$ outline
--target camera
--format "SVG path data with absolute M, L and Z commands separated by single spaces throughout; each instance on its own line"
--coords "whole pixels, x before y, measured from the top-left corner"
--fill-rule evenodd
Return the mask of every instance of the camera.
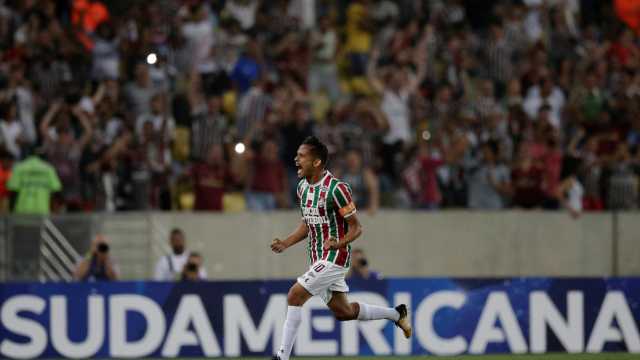
M 194 263 L 188 263 L 185 268 L 187 272 L 188 271 L 190 272 L 194 272 L 198 271 L 198 265 Z
M 97 247 L 97 251 L 100 253 L 107 253 L 109 250 L 109 245 L 105 243 L 99 243 Z

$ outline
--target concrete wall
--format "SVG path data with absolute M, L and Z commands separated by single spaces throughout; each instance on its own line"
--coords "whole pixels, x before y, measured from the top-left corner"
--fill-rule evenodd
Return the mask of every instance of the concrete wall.
M 615 274 L 614 266 L 618 266 L 620 275 L 640 275 L 640 266 L 637 260 L 640 253 L 640 243 L 635 235 L 640 233 L 639 215 L 630 213 L 619 215 L 618 244 L 614 244 L 613 218 L 611 214 L 587 214 L 576 220 L 561 212 L 473 212 L 465 211 L 423 212 L 383 211 L 374 216 L 360 215 L 365 234 L 353 244 L 366 250 L 372 267 L 389 276 L 606 276 Z M 294 212 L 222 214 L 156 213 L 151 216 L 152 237 L 159 241 L 166 241 L 166 234 L 173 226 L 185 230 L 190 248 L 203 253 L 210 277 L 230 279 L 294 278 L 306 269 L 306 241 L 278 256 L 270 251 L 269 244 L 274 237 L 284 237 L 297 225 L 300 213 Z M 618 246 L 617 262 L 613 260 L 614 246 Z

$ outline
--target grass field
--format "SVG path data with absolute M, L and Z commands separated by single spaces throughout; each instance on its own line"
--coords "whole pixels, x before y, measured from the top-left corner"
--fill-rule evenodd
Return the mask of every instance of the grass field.
M 349 360 L 416 360 L 420 359 L 429 360 L 435 359 L 450 360 L 505 360 L 509 359 L 524 360 L 632 360 L 636 360 L 640 359 L 640 354 L 612 353 L 606 354 L 555 354 L 533 355 L 491 355 L 469 356 L 438 357 L 432 356 L 394 356 L 386 357 L 382 356 L 368 357 L 342 357 L 338 356 L 334 357 L 292 357 L 291 360 L 297 359 L 304 360 L 326 360 L 330 359 Z M 269 359 L 265 357 L 261 358 L 234 358 L 233 359 L 260 360 Z M 193 358 L 183 360 L 194 360 Z

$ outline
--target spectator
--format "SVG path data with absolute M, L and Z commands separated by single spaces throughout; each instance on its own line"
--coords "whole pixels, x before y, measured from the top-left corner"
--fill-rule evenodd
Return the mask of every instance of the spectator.
M 577 218 L 581 215 L 583 208 L 583 204 L 584 188 L 578 179 L 577 174 L 579 167 L 579 159 L 569 157 L 565 159 L 562 178 L 558 187 L 557 188 L 557 199 L 564 209 L 568 210 L 573 218 Z
M 202 262 L 202 258 L 200 254 L 196 252 L 190 252 L 181 274 L 181 281 L 195 281 L 206 280 L 206 272 L 203 266 Z
M 8 182 L 11 177 L 12 171 L 12 156 L 7 152 L 3 150 L 0 150 L 0 214 L 7 214 L 10 210 L 10 192 L 8 188 Z
M 190 170 L 190 177 L 192 180 L 195 197 L 195 210 L 218 211 L 223 211 L 223 197 L 225 192 L 238 180 L 234 175 L 232 171 L 232 166 L 228 164 L 224 157 L 224 148 L 220 145 L 213 145 L 209 150 L 208 156 L 205 160 L 197 162 Z
M 338 74 L 337 68 L 335 62 L 335 57 L 337 52 L 338 40 L 337 35 L 330 18 L 326 15 L 320 19 L 320 28 L 312 33 L 311 38 L 313 53 L 313 60 L 310 68 L 308 84 L 310 93 L 316 93 L 322 90 L 326 91 L 330 100 L 335 103 L 340 98 L 340 92 Z
M 149 113 L 144 113 L 139 116 L 136 121 L 136 136 L 143 137 L 143 128 L 148 121 L 152 124 L 152 132 L 156 135 L 161 136 L 167 144 L 172 140 L 173 135 L 175 132 L 175 121 L 169 112 L 169 101 L 166 94 L 162 93 L 157 93 L 152 96 L 150 106 L 151 108 Z
M 266 139 L 259 147 L 259 153 L 249 155 L 250 168 L 247 181 L 248 189 L 246 196 L 247 208 L 252 211 L 266 211 L 276 209 L 278 206 L 283 207 L 288 204 L 285 194 L 286 187 L 286 176 L 284 164 L 278 156 L 279 152 L 278 145 L 274 140 Z
M 6 108 L 2 117 L 0 120 L 0 133 L 3 144 L 13 157 L 17 159 L 21 158 L 21 144 L 25 141 L 23 128 L 17 117 L 17 107 L 15 102 L 11 101 L 10 103 L 6 104 Z
M 59 101 L 52 104 L 45 115 L 40 125 L 40 133 L 43 139 L 47 158 L 55 168 L 62 184 L 62 193 L 61 206 L 71 210 L 78 210 L 82 208 L 83 195 L 80 183 L 80 163 L 83 152 L 92 137 L 93 128 L 85 112 L 77 105 L 69 105 Z M 74 134 L 71 121 L 72 115 L 80 121 L 83 131 L 78 139 Z M 56 125 L 55 129 L 51 128 L 52 122 Z
M 382 275 L 378 272 L 373 270 L 369 268 L 369 263 L 363 250 L 359 248 L 354 248 L 351 253 L 351 267 L 347 278 L 353 279 L 370 280 L 382 280 Z
M 372 215 L 376 213 L 380 205 L 380 195 L 378 178 L 370 168 L 364 165 L 361 153 L 357 150 L 349 150 L 346 154 L 346 164 L 336 175 L 351 186 L 353 202 L 361 209 L 366 209 L 368 213 Z
M 507 203 L 506 199 L 511 195 L 511 186 L 509 169 L 505 165 L 498 162 L 498 147 L 496 142 L 489 142 L 482 145 L 482 163 L 476 169 L 472 170 L 469 180 L 469 193 L 468 206 L 472 209 L 481 209 L 494 210 L 503 209 Z
M 201 160 L 206 159 L 208 150 L 214 145 L 222 145 L 228 132 L 228 125 L 226 116 L 222 112 L 222 96 L 216 92 L 206 93 L 203 90 L 203 86 L 200 75 L 194 71 L 191 75 L 191 81 L 189 89 L 189 102 L 191 109 L 191 154 L 193 158 Z
M 80 261 L 75 270 L 73 276 L 76 281 L 88 281 L 92 282 L 99 281 L 117 281 L 119 276 L 117 267 L 110 254 L 110 248 L 108 240 L 102 235 L 97 235 L 92 242 L 90 251 L 85 258 Z
M 513 204 L 515 207 L 529 209 L 541 207 L 545 200 L 545 196 L 543 190 L 543 178 L 544 174 L 542 166 L 535 162 L 531 154 L 523 147 L 521 147 L 519 157 L 512 172 L 513 192 Z
M 207 275 L 205 268 L 201 266 L 201 258 L 198 254 L 187 251 L 186 246 L 186 241 L 185 236 L 182 230 L 178 228 L 173 228 L 170 234 L 169 242 L 172 253 L 162 257 L 156 263 L 154 279 L 157 281 L 173 281 L 181 279 L 185 275 L 185 271 L 189 272 L 193 272 L 201 279 L 205 279 Z M 191 263 L 198 264 L 197 269 L 192 269 Z M 192 259 L 193 255 L 196 259 Z
M 428 177 L 411 150 L 417 139 L 437 139 L 439 151 L 451 158 L 429 172 L 430 202 L 442 207 L 466 207 L 477 178 L 466 170 L 491 166 L 479 155 L 485 142 L 498 142 L 497 163 L 511 171 L 515 196 L 522 200 L 522 182 L 531 182 L 521 172 L 519 148 L 525 148 L 532 163 L 542 171 L 542 208 L 557 208 L 562 159 L 575 152 L 582 165 L 576 176 L 585 184 L 585 210 L 625 207 L 622 192 L 631 191 L 636 159 L 630 159 L 625 169 L 618 166 L 620 143 L 626 142 L 631 153 L 638 147 L 637 105 L 640 92 L 639 34 L 616 18 L 611 3 L 603 2 L 593 10 L 589 2 L 528 0 L 521 3 L 456 1 L 390 1 L 240 0 L 213 2 L 169 0 L 144 6 L 130 1 L 112 7 L 95 0 L 74 0 L 67 4 L 63 1 L 4 1 L 0 6 L 0 42 L 3 46 L 0 67 L 0 104 L 14 103 L 0 122 L 0 138 L 15 162 L 24 157 L 24 149 L 41 143 L 63 180 L 63 210 L 130 210 L 146 208 L 176 208 L 167 198 L 194 192 L 189 188 L 191 170 L 208 162 L 209 147 L 273 139 L 278 143 L 290 187 L 297 183 L 292 161 L 299 142 L 315 131 L 329 143 L 333 170 L 343 168 L 349 149 L 360 149 L 363 163 L 379 176 L 382 206 L 408 206 L 409 199 L 396 198 L 406 187 L 414 193 L 428 192 L 419 185 Z M 65 99 L 44 134 L 34 116 L 45 113 L 60 97 Z M 172 104 L 166 131 L 158 138 L 162 117 L 159 103 Z M 67 157 L 62 142 L 79 143 L 87 133 L 82 116 L 92 131 L 86 146 L 71 146 Z M 227 161 L 244 177 L 242 161 Z M 233 189 L 238 178 L 223 182 L 225 191 Z M 573 145 L 572 138 L 579 127 L 585 134 Z M 144 128 L 150 119 L 149 133 L 143 137 Z
M 144 63 L 139 63 L 135 65 L 135 80 L 127 84 L 124 90 L 125 96 L 128 104 L 131 108 L 133 115 L 137 117 L 138 115 L 149 113 L 151 109 L 150 108 L 151 100 L 156 91 L 153 87 L 149 71 L 148 65 Z
M 24 160 L 16 164 L 12 171 L 7 184 L 7 188 L 12 191 L 17 193 L 17 198 L 14 209 L 14 212 L 18 214 L 25 214 L 48 215 L 50 212 L 50 204 L 51 194 L 62 189 L 61 183 L 55 169 L 52 165 L 41 159 L 36 155 L 31 155 Z

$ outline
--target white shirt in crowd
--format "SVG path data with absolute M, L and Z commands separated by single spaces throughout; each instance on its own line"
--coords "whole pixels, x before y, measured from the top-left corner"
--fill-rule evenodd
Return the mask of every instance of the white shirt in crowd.
M 156 265 L 154 279 L 157 281 L 171 281 L 178 280 L 187 261 L 190 253 L 186 251 L 179 255 L 173 254 L 164 256 L 159 259 Z M 204 267 L 200 267 L 199 274 L 200 279 L 207 279 L 207 274 L 206 270 Z
M 144 124 L 148 121 L 152 122 L 154 130 L 156 132 L 160 131 L 162 126 L 163 116 L 150 113 L 146 113 L 139 116 L 136 121 L 136 134 L 140 137 L 142 136 Z M 165 140 L 172 140 L 175 133 L 175 121 L 173 117 L 169 116 L 167 120 L 167 123 L 165 131 Z
M 539 109 L 546 103 L 551 107 L 550 117 L 550 121 L 553 126 L 560 129 L 561 123 L 561 114 L 566 101 L 563 92 L 556 85 L 551 92 L 546 98 L 542 98 L 540 87 L 536 85 L 530 88 L 523 102 L 523 108 L 529 118 L 534 119 L 537 117 Z
M 17 121 L 6 121 L 2 120 L 0 123 L 0 131 L 5 148 L 16 158 L 20 158 L 21 154 L 21 150 L 18 144 L 17 140 L 21 135 L 23 133 L 23 129 L 21 123 Z
M 392 144 L 398 141 L 402 141 L 406 143 L 411 143 L 412 141 L 410 123 L 409 96 L 408 92 L 403 90 L 398 94 L 392 91 L 385 90 L 383 94 L 383 98 L 381 106 L 382 111 L 388 119 L 389 123 L 389 130 L 383 140 L 387 144 Z

